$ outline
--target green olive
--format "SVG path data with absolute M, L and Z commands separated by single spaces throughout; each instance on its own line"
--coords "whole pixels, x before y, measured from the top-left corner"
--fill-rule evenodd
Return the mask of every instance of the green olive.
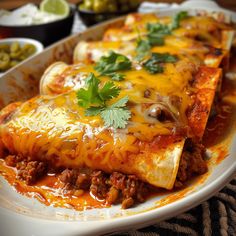
M 20 59 L 22 53 L 21 49 L 19 50 L 14 52 L 10 52 L 10 58 L 13 59 Z
M 30 44 L 25 44 L 22 48 L 22 54 L 26 56 L 27 57 L 31 56 L 32 55 L 36 52 L 36 49 L 34 45 Z
M 9 53 L 10 52 L 10 48 L 9 44 L 0 44 L 0 52 L 4 52 Z
M 24 44 L 22 47 L 18 42 L 14 42 L 10 44 L 0 44 L 0 71 L 5 71 L 10 68 L 15 66 L 16 65 L 20 62 L 32 55 L 36 52 L 36 48 L 34 45 L 30 44 Z
M 9 68 L 10 64 L 10 58 L 8 54 L 3 52 L 0 52 L 0 70 L 3 71 L 7 70 Z
M 83 3 L 86 10 L 92 10 L 93 8 L 94 0 L 84 0 L 84 3 Z
M 16 51 L 20 50 L 20 44 L 17 42 L 13 42 L 10 47 L 10 52 L 18 52 Z
M 105 12 L 107 11 L 108 1 L 106 0 L 94 0 L 93 9 L 94 12 L 99 13 Z

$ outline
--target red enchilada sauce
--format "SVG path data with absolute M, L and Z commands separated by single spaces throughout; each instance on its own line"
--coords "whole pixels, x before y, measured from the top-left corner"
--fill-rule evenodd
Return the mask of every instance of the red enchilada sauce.
M 4 160 L 0 160 L 0 174 L 5 177 L 8 182 L 15 187 L 18 192 L 29 197 L 34 197 L 46 205 L 51 205 L 57 207 L 73 208 L 77 210 L 81 210 L 95 208 L 102 208 L 107 207 L 112 203 L 116 203 L 118 192 L 114 191 L 110 194 L 110 201 L 107 201 L 94 195 L 92 191 L 76 190 L 71 194 L 71 190 L 65 188 L 65 182 L 62 177 L 62 173 L 53 172 L 49 172 L 37 180 L 34 184 L 30 185 L 17 177 L 17 172 L 20 172 L 16 168 L 7 166 Z M 227 138 L 235 127 L 234 120 L 235 122 L 235 104 L 231 101 L 235 100 L 236 96 L 235 92 L 236 86 L 234 81 L 226 79 L 225 78 L 222 90 L 222 97 L 217 104 L 217 115 L 216 115 L 209 119 L 205 132 L 203 143 L 207 148 L 211 148 L 213 151 L 218 153 L 218 157 L 216 161 L 217 165 L 219 163 L 228 155 L 227 146 L 219 147 L 217 145 Z M 146 197 L 151 196 L 160 195 L 168 192 L 150 186 L 146 184 L 148 188 L 143 188 L 142 182 L 138 181 L 134 176 L 126 176 L 118 173 L 113 179 L 113 182 L 116 181 L 115 186 L 119 186 L 119 182 L 123 177 L 123 185 L 128 183 L 131 185 L 124 191 L 129 192 L 126 198 L 122 203 L 123 208 L 127 208 L 134 204 L 132 201 L 132 197 L 129 197 L 130 192 L 136 191 L 135 197 L 140 202 L 145 200 L 144 196 L 138 196 L 139 191 L 140 192 L 146 191 Z M 174 194 L 169 198 L 158 203 L 158 207 L 177 200 L 185 195 L 188 191 L 189 187 Z M 111 176 L 104 177 L 103 174 L 98 172 L 93 175 L 99 175 L 93 180 L 98 182 L 103 180 L 107 181 L 111 181 Z M 132 184 L 134 185 L 135 182 L 136 189 L 132 189 Z M 201 177 L 205 179 L 207 175 L 206 174 Z M 119 190 L 123 195 L 123 189 Z M 112 190 L 113 185 L 110 183 L 110 185 Z M 112 198 L 116 198 L 113 202 Z M 96 193 L 100 192 L 98 189 Z M 160 140 L 161 143 L 164 140 Z M 187 187 L 183 185 L 182 187 Z

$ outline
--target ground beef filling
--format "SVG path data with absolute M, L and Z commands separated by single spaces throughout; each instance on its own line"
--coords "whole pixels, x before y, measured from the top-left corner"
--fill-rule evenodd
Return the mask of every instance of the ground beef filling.
M 141 181 L 134 175 L 126 175 L 118 172 L 114 172 L 111 174 L 107 174 L 99 170 L 93 170 L 86 168 L 82 168 L 80 169 L 64 169 L 59 172 L 59 178 L 63 185 L 63 191 L 66 195 L 77 196 L 82 195 L 84 191 L 89 191 L 96 198 L 104 200 L 110 204 L 116 204 L 121 203 L 123 209 L 128 208 L 139 202 L 144 202 L 151 191 L 153 191 L 153 186 Z M 199 175 L 205 173 L 207 170 L 207 166 L 204 158 L 205 149 L 203 145 L 199 144 L 194 144 L 190 141 L 187 141 L 182 155 L 178 172 L 175 184 L 175 188 L 183 187 L 187 180 L 191 179 L 195 175 Z M 47 174 L 49 170 L 52 171 L 47 163 L 24 158 L 20 156 L 10 155 L 5 158 L 6 164 L 17 169 L 17 177 L 25 181 L 29 185 L 33 185 L 41 178 Z
M 206 161 L 204 160 L 205 152 L 205 148 L 202 144 L 194 143 L 189 140 L 187 140 L 185 144 L 184 150 L 182 154 L 175 184 L 175 187 L 182 187 L 186 181 L 190 179 L 194 176 L 196 175 L 200 175 L 206 173 L 208 169 Z

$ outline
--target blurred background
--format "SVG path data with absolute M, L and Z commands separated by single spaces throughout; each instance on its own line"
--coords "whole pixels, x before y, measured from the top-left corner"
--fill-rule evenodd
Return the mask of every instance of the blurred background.
M 32 2 L 34 3 L 38 3 L 42 0 L 33 0 L 29 1 L 25 0 L 0 0 L 0 8 L 9 9 L 15 8 L 27 3 Z M 235 0 L 216 0 L 217 3 L 222 6 L 229 9 L 236 11 L 236 5 Z M 151 2 L 158 2 L 175 3 L 180 3 L 184 1 L 182 0 L 148 0 Z M 68 2 L 73 3 L 77 3 L 80 1 L 78 0 L 68 0 Z M 144 3 L 144 0 L 143 1 Z

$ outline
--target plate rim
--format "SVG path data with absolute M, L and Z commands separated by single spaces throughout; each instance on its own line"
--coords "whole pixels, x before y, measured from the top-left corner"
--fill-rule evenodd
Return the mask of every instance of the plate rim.
M 93 227 L 89 228 L 87 232 L 83 232 L 83 235 L 101 234 L 119 232 L 124 230 L 128 228 L 132 225 L 132 229 L 141 228 L 151 224 L 155 221 L 156 223 L 163 220 L 168 218 L 173 217 L 194 207 L 200 204 L 211 197 L 217 192 L 223 188 L 227 183 L 235 177 L 236 171 L 236 161 L 223 175 L 217 178 L 206 186 L 202 186 L 199 190 L 191 193 L 183 198 L 180 199 L 161 207 L 132 215 L 115 218 L 100 220 L 78 221 L 70 221 L 62 220 L 44 219 L 23 215 L 17 212 L 14 212 L 8 209 L 0 207 L 0 215 L 10 215 L 14 214 L 19 215 L 16 217 L 21 217 L 28 221 L 38 224 L 50 223 L 54 222 L 57 226 L 61 224 L 62 229 L 64 225 L 72 225 L 76 224 L 77 227 L 69 232 L 67 227 L 64 228 L 65 231 L 62 231 L 62 235 L 65 234 L 70 235 L 79 234 L 78 228 L 83 224 L 86 226 L 89 223 L 94 223 Z M 180 6 L 179 8 L 169 9 L 161 9 L 157 12 L 171 12 L 182 9 L 187 9 Z M 231 11 L 227 11 L 233 14 L 236 14 Z M 221 11 L 222 8 L 215 9 Z M 114 229 L 119 227 L 119 231 Z M 108 22 L 112 22 L 116 20 L 112 20 Z M 63 41 L 70 37 L 70 36 L 63 40 Z M 158 214 L 158 221 L 156 218 Z M 210 10 L 206 8 L 205 10 Z M 60 40 L 57 44 L 61 42 Z M 113 223 L 112 225 L 108 223 Z M 190 10 L 194 9 L 189 8 Z M 233 143 L 230 144 L 233 146 Z

